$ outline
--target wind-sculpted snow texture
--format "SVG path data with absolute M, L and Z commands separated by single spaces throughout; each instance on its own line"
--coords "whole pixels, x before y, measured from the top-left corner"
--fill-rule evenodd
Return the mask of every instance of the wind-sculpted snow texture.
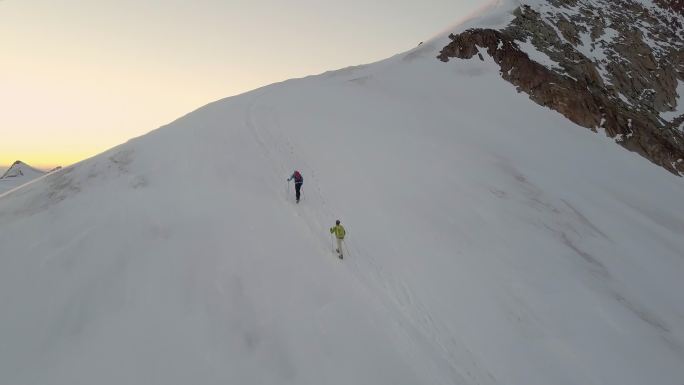
M 428 384 L 535 385 L 562 384 L 681 385 L 684 375 L 684 236 L 684 181 L 603 136 L 577 126 L 558 113 L 533 103 L 499 75 L 499 66 L 486 54 L 481 60 L 453 60 L 446 65 L 434 58 L 450 40 L 443 35 L 385 61 L 277 84 L 210 104 L 149 134 L 0 196 L 0 383 L 43 385 L 101 384 Z M 339 261 L 331 250 L 329 227 L 339 218 L 347 230 L 345 260 Z M 297 206 L 285 180 L 296 167 L 304 176 L 303 198 Z M 510 21 L 512 13 L 495 11 L 473 23 L 493 25 Z
M 503 77 L 540 104 L 558 111 L 579 125 L 603 131 L 623 147 L 636 152 L 676 174 L 684 173 L 684 103 L 679 99 L 684 92 L 684 17 L 681 13 L 681 4 L 676 1 L 659 1 L 660 6 L 648 0 L 554 0 L 546 1 L 526 0 L 519 2 L 506 2 L 504 6 L 512 10 L 513 17 L 510 22 L 497 28 L 473 28 L 451 35 L 452 42 L 440 52 L 439 59 L 447 61 L 452 57 L 467 59 L 479 53 L 491 55 L 499 66 Z

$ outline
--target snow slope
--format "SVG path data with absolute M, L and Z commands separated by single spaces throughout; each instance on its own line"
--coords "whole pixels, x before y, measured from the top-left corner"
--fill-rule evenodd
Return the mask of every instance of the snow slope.
M 684 181 L 642 158 L 532 102 L 501 79 L 493 62 L 474 60 L 442 63 L 434 58 L 447 39 L 444 35 L 385 61 L 276 84 L 208 105 L 162 128 L 0 197 L 0 383 L 15 384 L 556 384 L 680 385 L 684 376 L 684 236 Z M 328 229 L 339 217 L 349 233 L 345 261 L 333 257 Z M 296 206 L 285 179 L 297 167 L 305 177 L 303 201 Z
M 45 175 L 45 172 L 34 168 L 20 161 L 16 161 L 9 169 L 5 170 L 0 178 L 0 195 L 12 189 L 20 186 L 28 182 L 41 176 Z

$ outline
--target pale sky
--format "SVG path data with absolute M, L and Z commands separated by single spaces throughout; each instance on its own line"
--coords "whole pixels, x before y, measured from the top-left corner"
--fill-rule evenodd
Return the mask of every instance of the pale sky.
M 485 0 L 374 0 L 293 0 L 289 1 L 195 0 L 0 0 L 0 168 L 18 160 L 43 168 L 71 164 L 150 131 L 210 102 L 275 82 L 382 59 L 414 47 L 480 6 Z

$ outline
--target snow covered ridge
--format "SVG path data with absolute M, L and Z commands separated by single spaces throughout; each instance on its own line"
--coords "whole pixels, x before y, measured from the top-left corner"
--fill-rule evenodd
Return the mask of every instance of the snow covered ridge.
M 32 167 L 21 161 L 15 161 L 10 168 L 7 169 L 0 178 L 0 195 L 10 190 L 20 186 L 46 174 L 46 172 Z
M 506 26 L 495 28 L 473 28 L 450 36 L 451 42 L 440 51 L 439 60 L 447 61 L 452 58 L 468 59 L 480 53 L 479 47 L 494 59 L 501 69 L 501 75 L 536 102 L 560 112 L 574 122 L 595 131 L 603 131 L 624 147 L 640 154 L 677 175 L 684 173 L 684 108 L 678 94 L 682 88 L 679 84 L 684 81 L 684 18 L 680 1 L 620 0 L 533 0 L 503 3 L 503 9 L 512 8 L 512 20 Z
M 3 174 L 0 179 L 6 179 L 20 177 L 24 176 L 28 177 L 35 176 L 40 176 L 45 174 L 45 172 L 32 167 L 29 165 L 21 161 L 15 161 Z
M 61 385 L 87 384 L 248 385 L 551 385 L 562 384 L 623 385 L 681 385 L 684 374 L 684 204 L 684 180 L 532 101 L 501 76 L 499 59 L 490 57 L 485 46 L 512 53 L 500 61 L 515 64 L 531 49 L 535 39 L 505 40 L 499 29 L 472 35 L 482 43 L 473 50 L 482 60 L 454 60 L 446 65 L 434 58 L 447 41 L 444 37 L 380 62 L 283 82 L 211 103 L 163 127 L 79 163 L 37 179 L 0 197 L 0 384 Z M 329 229 L 339 218 L 347 231 L 344 261 L 336 258 Z M 290 176 L 295 168 L 304 175 L 303 198 L 295 204 Z M 545 65 L 562 68 L 562 62 L 548 53 L 527 69 L 547 72 Z M 511 23 L 512 13 L 484 16 L 490 26 Z

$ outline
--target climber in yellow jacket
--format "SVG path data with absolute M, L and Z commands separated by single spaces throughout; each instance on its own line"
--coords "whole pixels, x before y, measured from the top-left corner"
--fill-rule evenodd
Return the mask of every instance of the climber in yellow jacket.
M 340 220 L 337 220 L 335 226 L 330 228 L 330 232 L 331 234 L 335 234 L 337 241 L 337 247 L 336 252 L 338 253 L 338 257 L 343 260 L 343 256 L 342 243 L 346 234 L 344 227 L 340 224 Z

